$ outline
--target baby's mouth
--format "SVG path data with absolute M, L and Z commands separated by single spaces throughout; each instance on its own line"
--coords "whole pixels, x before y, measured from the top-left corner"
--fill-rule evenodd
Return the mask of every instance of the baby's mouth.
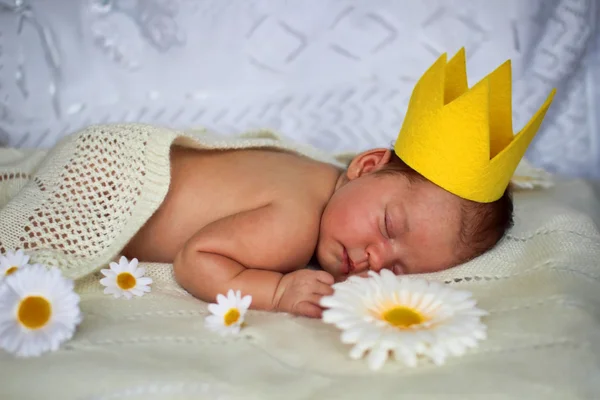
M 343 247 L 342 263 L 341 267 L 341 271 L 344 275 L 348 275 L 352 273 L 354 270 L 354 266 L 352 261 L 349 257 L 349 256 L 345 247 Z

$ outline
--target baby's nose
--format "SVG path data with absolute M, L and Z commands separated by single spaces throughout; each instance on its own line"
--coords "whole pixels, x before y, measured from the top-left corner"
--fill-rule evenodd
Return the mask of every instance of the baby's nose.
M 367 247 L 366 252 L 368 256 L 369 269 L 374 272 L 379 273 L 383 269 L 393 269 L 394 264 L 397 262 L 397 258 L 395 254 L 394 249 L 384 242 L 379 242 Z
M 386 263 L 383 250 L 374 246 L 367 249 L 368 260 L 369 264 L 369 269 L 374 272 L 379 273 L 380 270 L 384 268 Z

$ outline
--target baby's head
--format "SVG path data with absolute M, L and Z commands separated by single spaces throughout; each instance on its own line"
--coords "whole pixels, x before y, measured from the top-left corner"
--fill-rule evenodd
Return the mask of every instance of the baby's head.
M 383 268 L 390 269 L 397 274 L 410 274 L 440 271 L 460 264 L 480 255 L 494 246 L 513 224 L 513 205 L 508 188 L 500 199 L 491 203 L 478 203 L 463 199 L 437 186 L 410 168 L 389 149 L 375 149 L 363 153 L 354 158 L 340 178 L 334 192 L 323 213 L 317 250 L 317 257 L 322 268 L 332 274 L 337 281 L 342 281 L 350 275 L 365 275 L 370 270 L 377 272 Z

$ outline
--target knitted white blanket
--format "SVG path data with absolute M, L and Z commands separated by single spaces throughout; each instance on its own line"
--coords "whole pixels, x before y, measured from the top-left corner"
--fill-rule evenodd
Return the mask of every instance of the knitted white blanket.
M 0 243 L 7 248 L 29 246 L 37 260 L 60 265 L 68 276 L 81 277 L 77 284 L 84 320 L 74 338 L 57 352 L 33 359 L 16 359 L 0 352 L 0 399 L 219 399 L 338 399 L 391 398 L 430 399 L 596 399 L 600 390 L 600 249 L 600 234 L 588 215 L 565 206 L 543 192 L 516 193 L 516 226 L 494 250 L 457 268 L 426 276 L 473 292 L 479 306 L 491 313 L 484 319 L 490 336 L 479 348 L 438 368 L 428 364 L 412 369 L 389 363 L 380 372 L 370 372 L 362 361 L 351 361 L 336 329 L 317 320 L 253 311 L 247 316 L 247 327 L 237 337 L 221 338 L 204 329 L 203 318 L 207 313 L 206 304 L 189 296 L 174 283 L 170 265 L 150 264 L 146 266 L 154 281 L 151 293 L 130 302 L 104 295 L 95 270 L 116 254 L 119 242 L 129 237 L 164 195 L 169 165 L 155 161 L 166 158 L 168 146 L 180 133 L 143 126 L 124 126 L 109 128 L 122 134 L 98 136 L 94 127 L 63 143 L 39 164 L 44 154 L 35 151 L 29 158 L 19 151 L 2 151 L 3 180 L 11 184 L 0 185 Z M 559 184 L 556 199 L 579 190 L 579 207 L 591 210 L 599 204 L 593 203 L 589 187 L 578 181 Z M 186 144 L 229 147 L 242 145 L 215 139 L 193 139 L 187 134 Z M 111 195 L 88 198 L 86 185 L 109 186 Z M 69 196 L 82 197 L 81 209 L 63 209 L 60 200 Z M 270 139 L 248 139 L 245 145 L 281 145 Z M 145 147 L 130 141 L 127 130 L 146 139 Z M 130 171 L 126 179 L 111 173 L 116 167 Z M 104 204 L 128 205 L 105 212 Z M 68 223 L 75 231 L 62 238 Z M 79 237 L 85 237 L 86 246 L 73 242 Z M 90 170 L 97 180 L 87 177 Z

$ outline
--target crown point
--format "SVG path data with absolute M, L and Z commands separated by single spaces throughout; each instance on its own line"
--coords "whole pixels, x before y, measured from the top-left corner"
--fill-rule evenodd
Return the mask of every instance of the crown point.
M 464 94 L 468 89 L 465 52 L 463 47 L 449 60 L 446 66 L 445 86 L 444 97 L 444 103 L 447 104 Z
M 459 58 L 463 60 L 466 60 L 466 51 L 464 46 L 457 51 L 453 57 L 454 58 Z
M 443 53 L 438 58 L 427 70 L 419 80 L 414 89 L 410 99 L 408 108 L 415 111 L 413 114 L 416 119 L 423 118 L 421 111 L 429 112 L 429 111 L 442 108 L 444 104 L 444 79 L 447 53 Z M 409 114 L 404 118 L 412 118 Z
M 489 99 L 490 99 L 489 113 L 490 119 L 490 159 L 494 157 L 507 146 L 508 146 L 513 139 L 512 112 L 512 77 L 510 60 L 509 59 L 486 77 L 489 81 L 490 87 Z

